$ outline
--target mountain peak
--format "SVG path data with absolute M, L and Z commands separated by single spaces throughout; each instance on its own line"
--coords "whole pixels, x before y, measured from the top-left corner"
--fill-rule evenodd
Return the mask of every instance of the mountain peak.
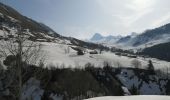
M 90 40 L 91 42 L 98 43 L 105 43 L 110 44 L 114 43 L 122 37 L 123 36 L 118 35 L 120 36 L 107 35 L 109 36 L 102 36 L 101 34 L 97 33 L 96 32 Z
M 91 39 L 89 40 L 94 41 L 95 41 L 103 39 L 103 36 L 99 33 L 95 33 Z

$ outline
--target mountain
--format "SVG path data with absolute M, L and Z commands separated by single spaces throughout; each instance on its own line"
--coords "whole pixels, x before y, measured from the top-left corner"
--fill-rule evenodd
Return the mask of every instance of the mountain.
M 133 39 L 133 44 L 131 45 L 135 46 L 138 46 L 144 44 L 148 44 L 152 45 L 161 43 L 168 42 L 170 41 L 170 24 L 166 24 L 166 25 L 150 30 L 148 30 L 139 35 Z
M 125 57 L 121 57 L 111 52 L 107 52 L 111 49 L 102 45 L 83 41 L 75 38 L 62 36 L 54 31 L 49 27 L 42 23 L 37 22 L 20 14 L 20 13 L 14 10 L 14 9 L 3 4 L 0 4 L 0 73 L 0 100 L 18 100 L 19 97 L 23 100 L 82 100 L 91 97 L 103 96 L 108 95 L 112 96 L 135 95 L 137 94 L 142 95 L 169 95 L 170 81 L 163 72 L 158 71 L 156 74 L 150 73 L 150 70 L 147 69 L 148 65 L 148 61 L 139 56 L 138 58 L 139 61 L 133 59 L 132 55 L 121 55 Z M 112 43 L 118 40 L 122 37 L 120 36 L 107 36 L 105 37 L 97 33 L 92 40 L 100 41 L 100 40 L 106 43 Z M 154 59 L 152 59 L 155 68 L 160 69 L 166 65 L 168 65 L 168 62 L 161 61 Z M 35 46 L 28 45 L 31 41 L 36 44 L 41 44 L 41 50 Z M 131 34 L 129 40 L 137 37 L 136 34 Z M 18 34 L 23 34 L 27 38 L 18 37 L 17 38 Z M 138 65 L 142 65 L 137 67 L 131 63 L 137 61 Z M 21 26 L 21 32 L 17 32 L 18 27 Z M 17 40 L 23 41 L 26 43 L 21 43 Z
M 170 49 L 170 42 L 166 43 L 163 43 L 159 44 L 146 48 L 142 50 L 139 54 L 146 55 L 151 57 L 156 58 L 163 60 L 170 61 L 170 51 L 169 53 Z
M 91 39 L 88 41 L 95 43 L 99 43 L 104 44 L 102 43 L 106 44 L 110 44 L 114 43 L 122 37 L 123 36 L 111 36 L 113 35 L 105 36 L 100 35 L 102 34 L 96 33 L 95 33 Z
M 133 38 L 137 36 L 137 33 L 134 32 L 129 35 L 121 38 L 115 43 L 126 43 L 132 39 Z
M 166 24 L 157 28 L 152 29 L 148 30 L 145 31 L 140 34 L 138 34 L 134 32 L 129 35 L 123 37 L 121 36 L 110 36 L 112 35 L 106 36 L 102 36 L 102 35 L 98 33 L 94 34 L 94 35 L 89 41 L 94 43 L 107 44 L 115 46 L 122 48 L 145 48 L 153 46 L 158 44 L 170 42 L 170 23 Z
M 1 3 L 0 4 L 0 36 L 2 39 L 4 35 L 3 32 L 3 31 L 7 32 L 9 35 L 11 30 L 12 31 L 14 30 L 19 26 L 21 26 L 22 30 L 26 29 L 28 30 L 27 35 L 29 35 L 29 40 L 39 42 L 51 42 L 67 44 L 78 46 L 94 49 L 101 48 L 105 48 L 104 46 L 95 44 L 96 43 L 91 43 L 87 42 L 74 38 L 70 37 L 66 37 L 61 35 L 57 33 L 52 29 L 44 24 L 39 22 L 37 22 L 27 17 L 20 14 L 19 12 L 12 8 L 8 6 Z M 15 34 L 14 32 L 13 36 Z
M 28 29 L 32 32 L 45 32 L 43 33 L 48 32 L 46 33 L 50 32 L 54 32 L 56 36 L 59 36 L 59 34 L 55 33 L 52 29 L 47 26 L 33 20 L 27 17 L 22 15 L 18 12 L 12 8 L 8 6 L 1 3 L 0 4 L 0 13 L 1 17 L 0 15 L 1 20 L 0 21 L 1 21 L 1 25 L 4 24 L 5 24 L 11 27 L 17 24 L 18 24 L 24 29 Z
M 93 34 L 95 35 L 89 40 L 94 41 L 98 41 L 104 38 L 101 34 L 97 33 Z
M 149 30 L 147 30 L 140 34 L 135 36 L 129 36 L 121 38 L 117 43 L 130 46 L 135 47 L 148 47 L 158 44 L 163 43 L 170 42 L 170 23 L 168 24 L 167 24 L 157 28 Z

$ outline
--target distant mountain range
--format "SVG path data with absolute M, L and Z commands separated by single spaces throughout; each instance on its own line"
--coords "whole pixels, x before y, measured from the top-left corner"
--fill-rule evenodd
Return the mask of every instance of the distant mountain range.
M 106 36 L 103 36 L 99 33 L 94 34 L 94 36 L 86 42 L 75 38 L 69 37 L 65 37 L 59 34 L 54 31 L 49 27 L 44 24 L 37 22 L 29 18 L 22 15 L 14 9 L 8 6 L 1 3 L 0 4 L 0 39 L 4 38 L 3 37 L 3 31 L 8 32 L 9 32 L 18 25 L 19 25 L 23 28 L 21 29 L 28 29 L 29 31 L 28 36 L 29 34 L 29 38 L 28 39 L 32 41 L 45 42 L 51 42 L 67 44 L 72 45 L 89 48 L 94 49 L 98 49 L 102 47 L 103 48 L 108 49 L 108 47 L 101 45 L 98 44 L 109 44 L 109 46 L 113 44 L 113 46 L 118 46 L 126 49 L 133 48 L 131 49 L 138 48 L 136 49 L 140 48 L 144 49 L 145 48 L 149 48 L 153 46 L 157 46 L 157 44 L 159 49 L 160 47 L 159 43 L 160 45 L 166 47 L 170 42 L 170 23 L 167 24 L 157 28 L 149 30 L 147 30 L 140 34 L 134 33 L 131 34 L 127 36 L 114 36 L 110 35 Z M 167 45 L 163 45 L 166 43 L 167 43 Z M 151 50 L 152 51 L 151 49 L 147 50 L 147 51 Z M 3 29 L 5 26 L 5 30 Z M 168 55 L 166 54 L 165 54 L 166 56 Z M 89 43 L 92 42 L 94 43 Z M 168 56 L 169 58 L 169 53 Z
M 111 35 L 107 36 L 103 36 L 99 33 L 95 33 L 91 39 L 88 41 L 95 43 L 101 43 L 102 44 L 103 43 L 112 44 L 116 42 L 117 41 L 123 37 L 121 36 L 113 36 Z
M 156 45 L 162 43 L 170 42 L 170 24 L 165 24 L 167 25 L 164 25 L 160 27 L 153 29 L 144 31 L 144 32 L 133 37 L 128 36 L 126 37 L 121 38 L 119 41 L 116 42 L 119 44 L 121 44 L 135 47 L 139 47 L 143 45 L 147 46 L 151 46 Z
M 131 47 L 142 48 L 150 47 L 157 44 L 170 42 L 170 24 L 167 24 L 157 28 L 149 30 L 147 30 L 140 34 L 132 33 L 131 35 L 125 36 L 113 36 L 111 35 L 107 36 L 103 36 L 99 33 L 94 34 L 94 35 L 90 40 L 89 38 L 88 42 L 93 42 L 93 46 L 89 45 L 90 44 L 81 40 L 75 39 L 76 38 L 65 37 L 57 33 L 50 28 L 44 24 L 37 22 L 29 18 L 22 15 L 18 12 L 12 8 L 8 6 L 1 3 L 0 4 L 0 28 L 5 27 L 3 26 L 7 27 L 6 30 L 7 31 L 11 29 L 17 25 L 18 24 L 24 29 L 29 29 L 30 33 L 30 39 L 34 41 L 52 41 L 70 41 L 72 44 L 82 46 L 89 47 L 89 46 L 93 47 L 97 47 L 98 46 L 94 43 L 105 44 L 114 44 L 119 45 L 123 47 L 127 47 L 127 46 Z
M 144 48 L 148 47 L 162 43 L 165 43 L 170 42 L 170 23 L 168 24 L 167 24 L 157 28 L 149 30 L 147 30 L 140 34 L 134 33 L 131 34 L 127 36 L 112 36 L 110 35 L 105 37 L 98 33 L 94 34 L 94 35 L 89 41 L 96 43 L 107 44 L 114 44 L 119 45 L 123 47 L 129 46 L 128 47 Z

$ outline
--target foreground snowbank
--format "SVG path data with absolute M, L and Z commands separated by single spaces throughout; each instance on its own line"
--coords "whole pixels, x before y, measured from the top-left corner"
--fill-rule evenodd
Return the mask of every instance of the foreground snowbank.
M 138 96 L 113 96 L 99 97 L 88 99 L 85 100 L 170 100 L 170 96 L 163 96 L 153 95 L 155 96 L 151 95 L 142 95 Z

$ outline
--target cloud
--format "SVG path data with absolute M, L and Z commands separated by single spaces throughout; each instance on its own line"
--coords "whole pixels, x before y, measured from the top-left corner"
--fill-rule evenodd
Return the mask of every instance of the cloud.
M 158 19 L 154 21 L 153 20 L 152 27 L 157 27 L 164 24 L 167 24 L 167 22 L 170 22 L 170 13 L 167 13 L 167 14 Z
M 122 23 L 125 27 L 129 27 L 133 25 L 134 23 L 135 25 L 137 21 L 141 19 L 139 18 L 142 18 L 148 14 L 149 13 L 153 11 L 154 10 L 150 9 L 146 11 L 142 11 L 139 13 L 135 13 L 131 15 L 123 15 L 125 16 L 119 15 L 112 15 L 113 17 L 117 17 Z
M 106 13 L 107 11 L 107 14 L 113 17 L 112 20 L 119 20 L 119 24 L 123 26 L 121 27 L 126 30 L 130 30 L 126 28 L 131 28 L 132 31 L 133 27 L 134 26 L 135 26 L 138 21 L 140 21 L 141 18 L 147 17 L 147 15 L 153 11 L 154 11 L 153 5 L 154 6 L 156 2 L 156 0 L 123 0 L 119 1 L 115 0 L 107 0 L 107 3 L 106 0 L 98 0 L 99 5 L 103 8 Z
M 86 1 L 80 0 L 29 0 L 31 1 L 23 0 L 17 1 L 13 3 L 16 4 L 27 5 L 28 7 L 17 8 L 22 10 L 27 9 L 23 12 L 28 16 L 31 16 L 31 18 L 35 19 L 49 25 L 50 26 L 57 32 L 62 35 L 75 37 L 78 38 L 82 39 L 89 38 L 95 33 L 100 33 L 103 35 L 127 35 L 131 33 L 131 32 L 135 32 L 139 33 L 146 30 L 147 29 L 154 28 L 170 22 L 170 8 L 169 3 L 170 5 L 170 0 L 84 0 Z
M 93 5 L 90 6 L 88 2 L 87 4 L 84 2 L 80 2 L 80 7 L 82 4 L 86 7 L 88 7 L 88 11 L 86 11 L 87 9 L 82 10 L 78 10 L 79 14 L 76 14 L 77 18 L 75 21 L 71 21 L 70 23 L 60 28 L 64 27 L 61 32 L 63 35 L 70 36 L 82 39 L 89 38 L 95 33 L 98 32 L 104 35 L 112 34 L 113 35 L 126 35 L 131 33 L 132 32 L 137 32 L 139 33 L 148 29 L 160 26 L 163 24 L 168 23 L 169 20 L 170 22 L 170 12 L 169 14 L 170 9 L 169 5 L 170 1 L 168 0 L 163 0 L 165 1 L 159 0 L 94 0 L 95 6 L 95 10 Z M 81 16 L 80 13 L 82 12 L 87 16 Z M 71 20 L 72 19 L 70 17 L 69 20 Z M 83 21 L 82 22 L 82 17 L 83 17 Z M 74 20 L 74 16 L 73 18 L 72 20 Z M 71 6 L 70 9 L 72 9 Z
M 170 13 L 167 14 L 170 10 L 168 9 L 169 7 L 170 6 L 164 5 L 170 1 L 166 0 L 163 2 L 160 0 L 115 0 L 96 0 L 96 1 L 102 10 L 103 14 L 107 15 L 105 16 L 111 16 L 104 20 L 108 23 L 106 24 L 103 23 L 103 27 L 102 27 L 99 25 L 83 27 L 84 28 L 75 26 L 74 28 L 69 27 L 71 28 L 67 31 L 70 31 L 75 34 L 77 34 L 73 36 L 80 38 L 84 38 L 84 37 L 88 38 L 93 35 L 91 34 L 94 33 L 99 32 L 103 34 L 103 35 L 107 35 L 113 33 L 112 35 L 119 35 L 117 34 L 125 35 L 129 34 L 132 32 L 137 32 L 139 33 L 146 30 L 147 29 L 157 27 L 169 22 L 170 20 Z
M 154 5 L 156 0 L 131 0 L 131 2 L 127 3 L 125 6 L 129 9 L 133 10 L 137 12 L 143 11 L 151 8 L 152 6 L 153 8 L 153 4 Z

